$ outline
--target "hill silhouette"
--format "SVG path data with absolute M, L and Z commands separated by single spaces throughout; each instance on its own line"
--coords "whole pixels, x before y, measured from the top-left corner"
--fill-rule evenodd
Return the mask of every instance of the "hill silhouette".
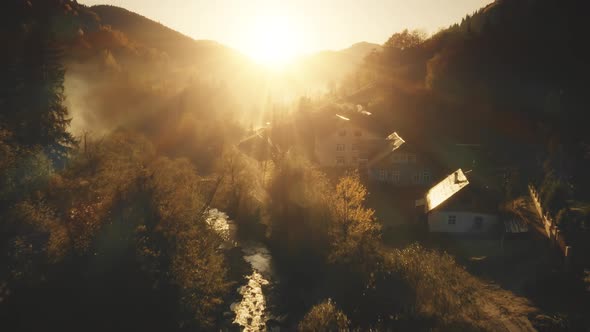
M 534 330 L 531 321 L 541 330 L 583 330 L 588 324 L 587 299 L 580 261 L 589 250 L 584 221 L 589 220 L 590 182 L 590 135 L 587 131 L 585 81 L 590 74 L 585 46 L 585 3 L 578 1 L 532 0 L 499 0 L 430 37 L 419 31 L 396 31 L 383 46 L 362 42 L 348 48 L 309 55 L 280 70 L 271 70 L 216 42 L 194 40 L 138 14 L 113 6 L 88 7 L 69 0 L 7 1 L 0 22 L 0 111 L 0 287 L 0 320 L 11 330 L 107 330 L 184 331 L 233 330 L 253 324 L 255 330 L 277 325 L 288 330 L 305 329 L 488 331 Z M 492 234 L 468 240 L 496 242 L 501 252 L 474 258 L 479 249 L 462 248 L 465 237 L 440 238 L 424 234 L 419 211 L 383 216 L 406 225 L 393 227 L 379 218 L 372 196 L 393 208 L 403 193 L 411 210 L 423 189 L 387 188 L 385 184 L 368 180 L 362 168 L 343 174 L 342 169 L 321 168 L 313 162 L 314 144 L 325 133 L 334 133 L 335 112 L 341 119 L 385 136 L 394 131 L 413 146 L 446 174 L 464 160 L 471 183 L 504 203 L 493 213 L 504 214 L 504 209 L 524 209 L 529 183 L 539 188 L 539 198 L 574 252 L 563 274 L 562 259 L 543 249 L 540 240 Z M 478 151 L 461 153 L 458 146 Z M 350 149 L 365 149 L 355 142 Z M 337 151 L 349 145 L 334 144 Z
M 123 32 L 128 38 L 148 47 L 159 49 L 167 53 L 172 59 L 186 63 L 222 57 L 239 56 L 236 52 L 216 42 L 207 40 L 195 40 L 176 31 L 167 27 L 162 24 L 120 7 L 105 5 L 97 5 L 89 8 L 99 16 L 102 24 L 111 26 L 112 28 Z

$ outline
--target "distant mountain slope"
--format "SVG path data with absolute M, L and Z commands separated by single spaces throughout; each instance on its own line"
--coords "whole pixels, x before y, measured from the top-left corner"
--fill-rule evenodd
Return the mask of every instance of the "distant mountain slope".
M 102 23 L 109 25 L 118 30 L 125 31 L 128 36 L 147 45 L 153 46 L 158 45 L 174 45 L 190 43 L 193 39 L 150 19 L 123 8 L 109 5 L 96 5 L 89 8 L 99 15 Z
M 100 17 L 102 24 L 109 25 L 113 28 L 123 32 L 130 38 L 146 46 L 159 49 L 166 52 L 172 59 L 185 61 L 195 61 L 200 57 L 216 57 L 239 56 L 234 51 L 214 41 L 202 40 L 195 40 L 148 18 L 120 7 L 105 5 L 97 5 L 90 8 L 93 11 Z
M 345 49 L 336 51 L 323 51 L 303 57 L 295 62 L 293 72 L 297 72 L 301 76 L 309 80 L 314 87 L 326 88 L 330 86 L 334 87 L 340 81 L 355 71 L 363 62 L 366 56 L 383 48 L 379 45 L 366 42 L 359 42 Z
M 537 160 L 546 160 L 548 155 L 569 155 L 568 163 L 556 157 L 556 173 L 571 176 L 577 188 L 590 188 L 590 176 L 587 170 L 590 165 L 590 132 L 588 128 L 587 101 L 587 82 L 590 75 L 590 51 L 587 46 L 587 15 L 590 5 L 587 1 L 573 0 L 497 0 L 429 38 L 409 46 L 405 44 L 410 38 L 399 33 L 393 36 L 381 52 L 371 57 L 359 77 L 368 81 L 378 80 L 377 93 L 370 111 L 384 124 L 397 129 L 403 137 L 412 136 L 424 141 L 463 143 L 480 143 L 494 150 L 498 164 L 504 167 L 518 162 L 536 171 L 547 168 L 543 165 L 529 166 Z M 548 147 L 543 155 L 531 155 L 539 148 Z
M 273 72 L 255 63 L 239 52 L 215 42 L 195 40 L 150 19 L 122 8 L 102 5 L 89 7 L 70 0 L 31 0 L 10 2 L 12 8 L 0 14 L 10 13 L 0 24 L 7 26 L 0 33 L 9 50 L 19 48 L 13 33 L 2 34 L 15 29 L 24 35 L 28 23 L 33 17 L 49 19 L 55 24 L 56 40 L 62 46 L 66 71 L 66 100 L 72 116 L 72 131 L 79 133 L 90 128 L 98 132 L 113 130 L 117 128 L 145 122 L 148 113 L 155 114 L 164 110 L 169 111 L 172 99 L 179 104 L 171 109 L 187 107 L 204 112 L 232 112 L 232 118 L 257 125 L 266 122 L 264 114 L 277 104 L 287 108 L 301 96 L 319 96 L 352 72 L 377 45 L 366 43 L 358 43 L 344 50 L 321 52 L 301 59 L 284 71 Z M 199 101 L 186 102 L 198 94 Z M 216 91 L 208 95 L 196 91 Z
M 378 44 L 366 42 L 358 42 L 347 48 L 339 51 L 339 53 L 345 54 L 358 61 L 362 61 L 366 56 L 375 51 L 382 51 L 382 46 Z

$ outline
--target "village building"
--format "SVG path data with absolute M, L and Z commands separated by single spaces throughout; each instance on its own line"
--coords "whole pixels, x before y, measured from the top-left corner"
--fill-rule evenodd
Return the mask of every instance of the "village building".
M 335 115 L 333 121 L 333 125 L 320 132 L 316 133 L 314 152 L 316 163 L 322 167 L 357 168 L 366 168 L 369 158 L 382 148 L 386 142 L 385 137 L 379 135 L 373 131 L 344 116 Z
M 469 181 L 462 170 L 458 169 L 431 188 L 426 194 L 424 200 L 417 204 L 424 204 L 427 220 L 429 232 L 457 233 L 479 233 L 490 232 L 496 230 L 499 224 L 499 219 L 497 213 L 497 202 L 493 199 L 493 195 L 482 188 L 473 185 L 469 186 Z
M 368 178 L 372 181 L 400 187 L 427 187 L 431 185 L 437 173 L 437 168 L 427 153 L 423 152 L 418 146 L 412 143 L 404 143 L 394 150 L 388 147 L 384 148 L 386 153 L 381 153 L 374 156 L 368 163 Z

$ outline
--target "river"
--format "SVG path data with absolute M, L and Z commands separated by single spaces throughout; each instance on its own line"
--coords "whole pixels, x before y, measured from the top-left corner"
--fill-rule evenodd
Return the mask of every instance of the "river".
M 244 283 L 239 286 L 237 290 L 239 297 L 231 304 L 229 308 L 235 317 L 231 323 L 236 324 L 241 327 L 243 331 L 259 331 L 272 330 L 269 323 L 281 320 L 273 315 L 273 306 L 270 302 L 271 294 L 277 283 L 277 279 L 272 267 L 272 257 L 270 252 L 264 244 L 257 242 L 245 242 L 241 243 L 237 240 L 236 235 L 237 226 L 225 213 L 216 209 L 210 209 L 208 215 L 207 222 L 213 229 L 219 233 L 226 242 L 226 247 L 237 247 L 241 249 L 243 259 L 251 266 L 251 274 L 244 278 Z

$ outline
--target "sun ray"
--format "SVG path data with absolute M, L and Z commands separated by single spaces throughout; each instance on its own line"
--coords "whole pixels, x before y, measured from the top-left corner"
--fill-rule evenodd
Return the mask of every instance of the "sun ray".
M 259 15 L 251 24 L 249 33 L 247 37 L 248 41 L 245 47 L 244 52 L 260 64 L 272 67 L 281 67 L 293 60 L 294 58 L 302 53 L 304 38 L 303 30 L 291 17 L 277 14 Z

